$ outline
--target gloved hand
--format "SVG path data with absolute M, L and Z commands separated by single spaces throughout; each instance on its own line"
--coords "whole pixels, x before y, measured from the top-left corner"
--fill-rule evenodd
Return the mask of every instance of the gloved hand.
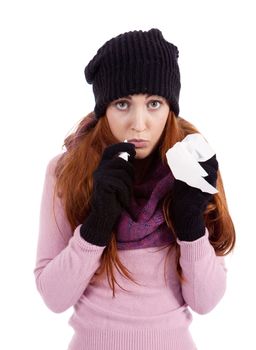
M 136 152 L 134 144 L 121 142 L 116 144 L 111 145 L 106 148 L 103 153 L 102 158 L 97 168 L 93 174 L 93 189 L 91 203 L 91 212 L 82 224 L 80 230 L 80 235 L 88 242 L 100 246 L 106 246 L 110 241 L 112 237 L 112 231 L 115 224 L 123 209 L 129 207 L 132 191 L 132 186 L 134 178 L 134 173 L 133 166 L 130 161 L 135 157 Z M 128 152 L 130 155 L 127 161 L 117 156 L 121 152 Z
M 172 192 L 172 200 L 170 204 L 170 215 L 174 229 L 179 240 L 184 241 L 193 241 L 201 237 L 205 234 L 204 212 L 209 202 L 213 196 L 212 194 L 204 192 L 197 188 L 189 186 L 184 182 L 179 180 L 175 180 Z M 204 162 L 198 162 L 208 174 L 205 178 L 212 186 L 216 187 L 218 164 L 215 154 L 213 157 Z

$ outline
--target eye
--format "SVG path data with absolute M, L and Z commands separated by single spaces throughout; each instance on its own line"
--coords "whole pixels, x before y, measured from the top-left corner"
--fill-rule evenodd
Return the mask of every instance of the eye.
M 121 100 L 113 104 L 117 107 L 117 109 L 121 110 L 125 110 L 128 106 L 128 102 L 124 100 Z
M 162 101 L 157 100 L 153 100 L 149 102 L 149 106 L 150 104 L 152 109 L 156 109 L 160 108 L 161 104 L 162 106 Z

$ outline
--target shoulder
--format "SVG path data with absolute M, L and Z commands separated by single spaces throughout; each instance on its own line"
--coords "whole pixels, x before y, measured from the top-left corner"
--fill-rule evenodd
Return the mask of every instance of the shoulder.
M 49 159 L 49 160 L 46 167 L 46 174 L 54 176 L 55 175 L 55 171 L 58 165 L 60 160 L 65 156 L 66 152 L 66 151 L 58 154 Z

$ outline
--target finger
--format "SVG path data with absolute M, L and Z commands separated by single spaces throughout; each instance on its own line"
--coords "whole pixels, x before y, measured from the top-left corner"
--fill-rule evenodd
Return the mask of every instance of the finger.
M 133 164 L 124 160 L 123 158 L 118 157 L 116 158 L 115 158 L 105 164 L 104 167 L 105 172 L 109 172 L 110 174 L 115 170 L 120 170 L 126 172 L 132 177 L 134 177 L 134 169 Z
M 96 182 L 100 182 L 103 186 L 112 190 L 112 191 L 119 190 L 120 190 L 132 187 L 133 179 L 130 175 L 125 172 L 121 170 L 116 170 L 112 172 L 114 173 L 101 175 L 101 178 L 96 177 Z
M 216 158 L 216 153 L 215 155 L 206 161 L 204 162 L 199 162 L 199 163 L 204 169 L 205 170 L 207 171 L 207 169 L 211 169 L 211 168 L 215 170 L 216 172 L 218 169 L 218 162 Z
M 124 152 L 128 152 L 131 157 L 135 157 L 136 153 L 135 149 L 135 145 L 131 143 L 126 142 L 122 142 L 120 143 L 114 144 L 109 146 L 104 150 L 102 158 L 105 159 L 111 159 L 115 156 L 118 156 L 119 153 Z

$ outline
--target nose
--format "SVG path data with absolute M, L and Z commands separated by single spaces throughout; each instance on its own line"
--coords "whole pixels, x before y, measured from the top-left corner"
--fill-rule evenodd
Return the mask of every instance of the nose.
M 138 131 L 136 132 L 141 132 L 145 130 L 147 126 L 147 120 L 146 111 L 142 108 L 137 108 L 135 109 L 134 109 L 132 121 L 132 126 L 131 124 L 132 130 Z

